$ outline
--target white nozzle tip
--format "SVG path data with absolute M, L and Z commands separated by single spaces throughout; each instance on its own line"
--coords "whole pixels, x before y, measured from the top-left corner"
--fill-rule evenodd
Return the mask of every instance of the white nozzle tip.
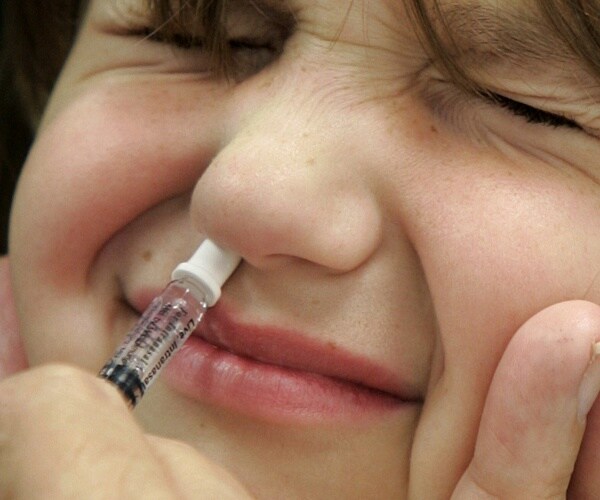
M 180 279 L 184 278 L 191 279 L 204 291 L 206 302 L 209 307 L 214 305 L 220 297 L 222 286 L 231 275 L 241 260 L 240 256 L 230 251 L 220 247 L 210 240 L 206 238 L 188 261 L 180 264 L 176 267 L 172 274 L 172 279 Z

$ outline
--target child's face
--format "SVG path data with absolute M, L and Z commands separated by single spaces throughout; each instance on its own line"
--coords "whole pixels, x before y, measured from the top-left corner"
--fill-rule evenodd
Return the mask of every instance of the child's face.
M 513 333 L 531 315 L 552 303 L 578 297 L 600 302 L 600 164 L 600 96 L 598 85 L 576 60 L 537 60 L 528 52 L 496 60 L 482 48 L 510 30 L 493 28 L 498 10 L 506 10 L 506 19 L 527 19 L 523 2 L 495 3 L 488 9 L 473 9 L 472 2 L 455 2 L 449 26 L 462 26 L 458 42 L 465 45 L 460 63 L 480 87 L 545 111 L 577 120 L 580 127 L 540 114 L 538 121 L 462 91 L 428 60 L 399 1 L 290 0 L 295 28 L 279 56 L 271 48 L 279 44 L 282 30 L 242 2 L 235 3 L 229 27 L 238 63 L 234 83 L 210 77 L 202 49 L 185 49 L 143 39 L 144 16 L 130 13 L 126 5 L 141 11 L 143 0 L 93 0 L 78 40 L 53 95 L 20 183 L 12 220 L 12 262 L 22 329 L 31 363 L 64 360 L 97 371 L 150 300 L 166 284 L 173 266 L 188 257 L 206 234 L 245 258 L 209 319 L 212 333 L 246 360 L 217 351 L 221 364 L 200 365 L 205 349 L 198 337 L 139 406 L 139 417 L 151 432 L 182 438 L 234 471 L 257 495 L 272 498 L 399 498 L 406 491 L 410 463 L 414 491 L 447 492 L 469 459 L 484 398 L 497 361 Z M 535 28 L 515 24 L 516 36 L 536 42 Z M 227 385 L 221 372 L 238 369 L 236 383 Z M 285 9 L 281 1 L 260 7 L 266 14 Z M 491 29 L 477 33 L 468 30 L 488 19 Z

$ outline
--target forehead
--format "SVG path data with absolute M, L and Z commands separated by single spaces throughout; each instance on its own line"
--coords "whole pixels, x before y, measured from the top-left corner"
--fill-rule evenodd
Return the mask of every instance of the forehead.
M 283 11 L 289 12 L 326 9 L 338 11 L 342 16 L 349 15 L 350 11 L 360 12 L 363 16 L 383 11 L 404 14 L 408 11 L 423 14 L 413 19 L 427 19 L 442 39 L 450 33 L 456 44 L 472 46 L 474 50 L 486 51 L 493 44 L 509 54 L 557 55 L 556 50 L 562 48 L 558 37 L 539 8 L 538 2 L 534 0 L 358 0 L 229 0 L 228 4 L 235 9 L 244 5 L 249 6 L 268 16 Z M 387 21 L 401 23 L 406 16 L 397 15 Z M 553 0 L 553 4 L 561 4 L 561 1 Z
M 105 2 L 138 4 L 167 7 L 171 13 L 184 10 L 184 19 L 189 12 L 195 20 L 199 11 L 219 12 L 219 4 L 228 12 L 228 25 L 235 20 L 247 23 L 249 18 L 258 21 L 257 17 L 245 15 L 250 11 L 266 19 L 284 24 L 294 20 L 310 19 L 315 20 L 330 19 L 337 23 L 340 35 L 345 24 L 354 21 L 371 24 L 374 17 L 378 18 L 376 24 L 383 30 L 405 30 L 408 24 L 426 33 L 424 40 L 431 44 L 432 35 L 438 38 L 439 48 L 453 58 L 460 58 L 459 64 L 468 65 L 472 60 L 477 64 L 496 64 L 499 58 L 505 63 L 530 64 L 532 60 L 543 61 L 558 61 L 573 60 L 574 53 L 540 9 L 560 11 L 571 5 L 570 0 L 553 0 L 547 3 L 543 0 L 99 0 Z M 217 23 L 221 15 L 215 14 L 210 22 Z

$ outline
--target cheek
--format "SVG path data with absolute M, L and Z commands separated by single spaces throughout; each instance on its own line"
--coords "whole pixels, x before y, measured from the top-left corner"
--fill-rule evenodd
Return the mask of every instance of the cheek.
M 446 352 L 446 361 L 465 362 L 465 353 L 473 353 L 473 366 L 491 369 L 515 330 L 533 314 L 554 303 L 575 298 L 585 298 L 600 267 L 600 239 L 596 229 L 600 220 L 600 189 L 584 191 L 577 186 L 581 179 L 539 172 L 531 175 L 523 174 L 507 180 L 471 177 L 468 190 L 458 190 L 446 185 L 443 207 L 429 227 L 424 260 L 431 287 Z
M 220 127 L 200 127 L 198 123 L 215 122 L 214 108 L 196 100 L 201 111 L 192 113 L 177 104 L 181 99 L 171 92 L 160 92 L 130 85 L 112 85 L 83 95 L 62 109 L 40 132 L 28 159 L 19 187 L 13 212 L 11 253 L 26 263 L 31 273 L 40 272 L 45 280 L 58 287 L 80 285 L 100 248 L 118 231 L 137 216 L 164 200 L 191 190 L 216 148 L 216 137 L 211 131 Z

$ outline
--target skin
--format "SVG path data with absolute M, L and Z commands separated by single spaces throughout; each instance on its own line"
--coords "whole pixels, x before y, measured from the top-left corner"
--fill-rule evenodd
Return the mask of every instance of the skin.
M 573 87 L 559 108 L 585 121 L 583 130 L 532 123 L 501 108 L 465 95 L 430 66 L 402 7 L 383 1 L 355 2 L 346 11 L 332 0 L 291 1 L 297 26 L 280 57 L 262 68 L 243 62 L 233 84 L 207 76 L 204 56 L 126 34 L 122 17 L 106 2 L 93 0 L 79 38 L 56 87 L 20 181 L 12 217 L 10 254 L 20 330 L 30 365 L 63 361 L 95 374 L 137 317 L 125 301 L 137 290 L 162 288 L 175 264 L 187 258 L 205 235 L 242 255 L 244 262 L 227 284 L 223 299 L 242 322 L 290 328 L 371 358 L 407 382 L 421 402 L 409 411 L 376 418 L 367 423 L 280 425 L 190 401 L 159 380 L 132 418 L 111 387 L 83 372 L 59 366 L 34 370 L 5 382 L 0 390 L 0 426 L 17 444 L 0 449 L 1 489 L 29 498 L 49 492 L 99 491 L 120 476 L 125 497 L 141 482 L 175 497 L 199 495 L 204 478 L 233 497 L 251 494 L 259 498 L 489 498 L 564 498 L 579 453 L 573 490 L 583 497 L 600 493 L 587 471 L 598 469 L 599 430 L 592 417 L 580 452 L 586 412 L 577 416 L 581 380 L 590 380 L 592 402 L 600 372 L 590 361 L 593 344 L 600 340 L 599 223 L 600 217 L 600 124 L 594 84 L 585 95 Z M 537 73 L 530 66 L 509 73 L 492 69 L 470 76 L 516 99 L 554 87 L 552 67 Z M 47 470 L 63 466 L 60 485 L 29 484 L 23 471 L 27 466 Z M 242 34 L 256 22 L 255 14 L 240 9 L 231 31 Z M 92 464 L 103 463 L 107 483 L 80 474 Z M 65 457 L 84 443 L 93 451 L 71 465 Z M 46 451 L 40 461 L 24 462 L 37 446 Z M 116 461 L 114 451 L 125 446 L 132 454 Z M 114 432 L 89 432 L 117 421 Z M 435 95 L 461 97 L 443 104 Z M 41 421 L 50 431 L 34 433 Z M 178 441 L 151 438 L 144 431 Z M 198 449 L 180 448 L 179 439 Z

